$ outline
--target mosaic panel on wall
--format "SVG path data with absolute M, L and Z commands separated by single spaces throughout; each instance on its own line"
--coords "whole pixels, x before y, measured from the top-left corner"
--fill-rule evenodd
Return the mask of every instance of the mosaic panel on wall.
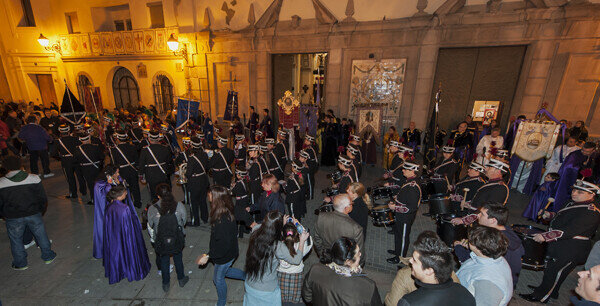
M 168 37 L 173 33 L 177 38 L 178 34 L 177 28 L 153 29 L 129 31 L 107 32 L 99 32 L 83 34 L 77 34 L 61 35 L 59 39 L 62 51 L 62 55 L 68 57 L 91 56 L 116 55 L 141 54 L 166 54 L 171 52 L 166 43 Z
M 379 61 L 374 60 L 352 60 L 352 74 L 350 86 L 350 109 L 351 117 L 355 117 L 360 116 L 358 109 L 371 108 L 378 108 L 382 110 L 381 121 L 384 128 L 394 124 L 398 117 L 402 100 L 402 95 L 404 83 L 406 59 L 383 59 Z

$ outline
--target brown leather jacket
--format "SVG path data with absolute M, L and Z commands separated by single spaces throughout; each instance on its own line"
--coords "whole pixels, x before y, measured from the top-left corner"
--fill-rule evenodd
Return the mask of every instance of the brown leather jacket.
M 325 250 L 329 250 L 335 241 L 342 237 L 346 237 L 355 239 L 363 255 L 361 257 L 361 265 L 364 265 L 365 260 L 364 243 L 363 228 L 346 214 L 335 211 L 319 214 L 314 235 L 314 244 L 318 255 L 321 256 Z

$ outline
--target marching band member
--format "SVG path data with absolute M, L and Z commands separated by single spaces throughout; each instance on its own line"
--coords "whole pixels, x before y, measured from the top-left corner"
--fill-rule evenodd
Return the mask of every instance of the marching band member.
M 405 179 L 402 173 L 403 173 L 402 167 L 405 162 L 404 159 L 404 152 L 400 150 L 401 146 L 399 142 L 395 141 L 390 141 L 389 152 L 394 155 L 391 163 L 384 176 L 385 179 L 388 179 L 387 186 L 392 185 L 402 185 Z
M 417 211 L 421 201 L 421 189 L 418 182 L 416 173 L 419 169 L 418 165 L 406 161 L 402 166 L 403 176 L 407 179 L 393 197 L 393 202 L 388 203 L 388 207 L 395 212 L 395 222 L 393 226 L 394 236 L 394 249 L 387 252 L 395 256 L 387 259 L 387 263 L 395 264 L 399 264 L 399 256 L 406 257 L 410 242 L 410 236 L 411 228 L 416 216 Z
M 360 164 L 362 164 L 363 160 L 363 158 L 361 150 L 361 146 L 360 141 L 361 143 L 361 137 L 357 135 L 351 134 L 349 138 L 349 143 L 348 145 L 352 147 L 358 152 L 357 157 L 359 165 Z
M 250 116 L 246 126 L 250 131 L 250 138 L 253 145 L 255 142 L 255 133 L 258 128 L 259 121 L 259 117 L 255 110 L 254 106 L 250 106 Z
M 470 161 L 469 151 L 474 143 L 473 141 L 474 137 L 472 132 L 467 129 L 468 126 L 466 122 L 461 122 L 456 130 L 453 130 L 450 134 L 448 145 L 455 147 L 455 155 L 459 163 L 462 167 L 464 161 Z
M 116 146 L 110 148 L 109 151 L 113 161 L 114 165 L 119 167 L 119 171 L 120 175 L 125 181 L 130 193 L 132 194 L 134 206 L 138 208 L 142 208 L 141 201 L 138 170 L 135 165 L 138 159 L 138 152 L 136 147 L 132 144 L 128 143 L 128 136 L 126 132 L 121 130 L 114 133 Z
M 432 179 L 435 191 L 435 193 L 440 194 L 447 194 L 450 187 L 454 182 L 455 177 L 459 171 L 459 166 L 458 162 L 454 158 L 455 147 L 445 146 L 442 149 L 443 158 L 440 163 L 433 170 L 435 176 Z
M 104 152 L 101 146 L 91 142 L 90 134 L 80 134 L 79 137 L 81 144 L 74 153 L 75 158 L 78 162 L 87 185 L 90 196 L 90 201 L 86 204 L 93 205 L 93 196 L 95 181 L 103 167 L 104 157 Z
M 247 148 L 246 150 L 245 143 L 245 136 L 242 134 L 237 134 L 236 136 L 235 134 L 235 139 L 236 143 L 235 143 L 233 152 L 234 152 L 235 163 L 236 165 L 245 166 L 246 162 Z
M 484 166 L 476 162 L 471 162 L 467 171 L 467 176 L 465 177 L 456 184 L 453 189 L 454 193 L 450 195 L 451 204 L 451 208 L 453 212 L 457 213 L 461 210 L 460 205 L 463 199 L 467 202 L 471 202 L 477 191 L 480 188 L 487 182 L 482 176 L 486 171 Z M 464 199 L 465 189 L 469 189 L 466 193 L 466 197 Z
M 139 162 L 138 163 L 140 174 L 144 176 L 148 186 L 151 198 L 151 202 L 157 200 L 156 191 L 156 187 L 161 183 L 165 183 L 171 186 L 170 176 L 174 171 L 172 151 L 161 143 L 162 135 L 156 131 L 150 131 L 148 138 L 149 145 L 145 146 L 140 152 Z
M 210 162 L 207 154 L 202 147 L 202 143 L 198 137 L 192 137 L 190 140 L 190 147 L 191 147 L 186 171 L 187 185 L 189 189 L 190 201 L 192 213 L 192 226 L 200 226 L 200 219 L 207 224 L 209 215 L 206 200 L 209 184 L 208 173 Z
M 136 147 L 138 151 L 139 152 L 142 148 L 142 140 L 144 139 L 143 128 L 142 130 L 143 123 L 143 119 L 142 121 L 140 117 L 139 121 L 133 121 L 132 126 L 132 128 L 128 130 L 128 134 L 133 143 Z
M 315 174 L 318 169 L 318 165 L 315 160 L 310 159 L 310 154 L 304 150 L 299 151 L 299 160 L 303 165 L 302 172 L 306 177 L 307 180 L 306 185 L 307 189 L 306 198 L 307 200 L 313 199 L 314 195 L 314 190 Z
M 253 143 L 255 144 L 259 144 L 262 143 L 264 137 L 264 133 L 260 130 L 256 130 L 254 134 L 254 139 Z
M 310 199 L 314 199 L 315 189 L 315 182 L 314 175 L 318 170 L 319 166 L 319 162 L 316 148 L 315 139 L 313 136 L 306 134 L 304 138 L 303 149 L 309 156 L 307 161 L 307 165 L 309 166 L 311 176 L 310 181 L 311 188 Z
M 214 154 L 211 158 L 209 163 L 209 167 L 212 171 L 212 173 L 215 184 L 217 184 L 225 187 L 230 186 L 233 173 L 231 169 L 231 165 L 234 161 L 234 154 L 232 150 L 227 147 L 228 139 L 217 134 L 217 150 L 215 150 Z
M 409 122 L 409 127 L 404 129 L 400 139 L 402 144 L 411 147 L 414 151 L 421 143 L 421 131 L 418 129 L 416 129 L 416 125 L 414 121 Z
M 289 158 L 288 150 L 289 146 L 289 144 L 287 140 L 287 135 L 286 131 L 280 129 L 277 134 L 277 140 L 275 146 L 273 150 L 275 154 L 276 157 L 278 158 L 282 169 L 285 169 Z
M 243 239 L 243 234 L 249 232 L 250 225 L 252 224 L 252 217 L 246 209 L 251 206 L 250 199 L 247 179 L 248 172 L 243 168 L 236 168 L 236 177 L 235 181 L 231 190 L 232 195 L 235 199 L 234 215 L 236 220 L 238 224 L 238 237 Z
M 266 138 L 265 143 L 268 149 L 267 153 L 269 170 L 271 174 L 275 175 L 278 181 L 284 180 L 284 165 L 282 165 L 279 157 L 275 154 L 274 149 L 275 140 L 272 138 Z
M 358 178 L 355 173 L 351 173 L 353 163 L 351 159 L 344 155 L 340 155 L 338 159 L 338 167 L 343 173 L 342 177 L 338 185 L 338 189 L 340 193 L 344 193 L 348 186 L 350 184 L 354 182 L 358 182 Z
M 248 152 L 249 158 L 246 165 L 246 169 L 248 169 L 249 183 L 250 197 L 251 203 L 256 205 L 262 191 L 261 186 L 261 182 L 264 174 L 268 173 L 268 168 L 266 163 L 259 153 L 260 149 L 260 144 L 248 145 Z
M 292 174 L 289 175 L 286 181 L 285 191 L 286 193 L 286 197 L 285 201 L 289 211 L 290 215 L 297 219 L 299 222 L 305 215 L 307 210 L 306 205 L 306 200 L 305 196 L 306 190 L 305 176 L 302 174 L 303 164 L 298 160 L 292 160 Z
M 529 294 L 520 294 L 523 298 L 529 301 L 546 303 L 551 298 L 558 299 L 559 290 L 562 283 L 573 269 L 578 265 L 584 264 L 592 246 L 591 238 L 595 234 L 600 223 L 600 209 L 596 197 L 600 192 L 600 187 L 587 181 L 577 180 L 573 187 L 571 194 L 571 199 L 559 212 L 553 213 L 541 210 L 542 219 L 550 220 L 548 232 L 533 235 L 533 240 L 540 243 L 544 242 L 548 243 L 546 256 L 553 259 L 546 262 L 546 266 L 541 284 Z
M 65 198 L 77 198 L 77 183 L 75 177 L 76 176 L 79 183 L 79 190 L 82 196 L 86 196 L 87 192 L 85 180 L 83 176 L 78 162 L 74 154 L 78 149 L 78 147 L 81 143 L 78 138 L 70 134 L 70 125 L 63 124 L 58 127 L 61 136 L 57 140 L 57 149 L 60 156 L 61 164 L 62 167 L 69 186 L 69 193 Z
M 478 189 L 470 203 L 466 202 L 464 207 L 475 210 L 485 203 L 490 202 L 497 202 L 506 205 L 509 195 L 509 189 L 503 179 L 503 175 L 507 173 L 509 169 L 509 165 L 497 159 L 491 159 L 485 166 L 485 173 L 488 179 L 487 183 L 482 186 Z
M 356 150 L 354 147 L 350 146 L 349 145 L 346 149 L 346 153 L 349 158 L 353 160 L 353 164 L 352 166 L 353 170 L 356 174 L 357 179 L 361 177 L 362 173 L 362 165 L 358 159 L 357 157 L 360 153 L 360 150 Z

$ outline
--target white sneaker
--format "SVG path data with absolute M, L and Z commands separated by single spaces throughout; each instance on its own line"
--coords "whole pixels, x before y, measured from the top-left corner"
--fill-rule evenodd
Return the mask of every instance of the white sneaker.
M 35 243 L 36 245 L 35 240 L 33 240 L 28 244 L 24 245 L 24 248 L 27 249 L 35 245 Z
M 45 174 L 44 173 L 43 178 L 47 178 L 52 177 L 56 174 L 53 173 L 47 173 L 49 174 Z
M 169 268 L 169 272 L 172 273 L 174 269 L 174 266 L 171 264 Z M 159 274 L 157 275 L 162 276 L 162 272 L 159 268 L 158 273 Z

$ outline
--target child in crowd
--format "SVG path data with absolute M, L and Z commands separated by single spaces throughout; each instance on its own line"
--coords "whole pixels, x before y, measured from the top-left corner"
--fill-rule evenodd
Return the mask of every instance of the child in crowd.
M 293 305 L 301 303 L 301 291 L 302 287 L 304 262 L 302 261 L 297 265 L 289 263 L 283 259 L 280 259 L 280 264 L 277 270 L 283 305 Z M 298 253 L 300 237 L 299 231 L 305 232 L 306 230 L 295 218 L 289 218 L 287 223 L 283 226 L 282 240 L 287 247 L 292 257 Z M 303 258 L 312 249 L 312 239 L 308 238 L 304 243 L 304 246 L 302 254 Z
M 275 176 L 271 174 L 268 174 L 263 176 L 262 184 L 261 184 L 263 191 L 257 203 L 250 206 L 250 207 L 246 210 L 250 212 L 259 211 L 258 215 L 256 220 L 261 223 L 265 215 L 266 216 L 269 211 L 277 210 L 283 214 L 285 214 L 285 205 L 283 200 L 279 192 L 281 187 L 278 182 Z
M 545 208 L 549 200 L 556 192 L 559 177 L 558 173 L 552 172 L 554 173 L 548 173 L 544 178 L 544 182 L 538 189 L 534 194 L 526 208 L 523 213 L 523 217 L 527 218 L 534 221 L 538 222 L 538 214 L 540 210 Z

